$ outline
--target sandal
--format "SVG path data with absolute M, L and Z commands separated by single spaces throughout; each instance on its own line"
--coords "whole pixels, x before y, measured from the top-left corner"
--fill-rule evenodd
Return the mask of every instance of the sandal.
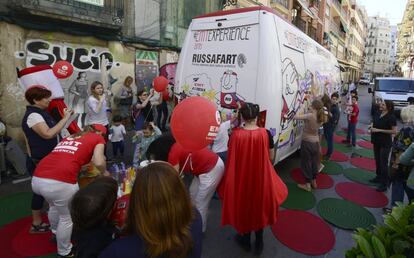
M 310 192 L 312 191 L 312 189 L 310 185 L 311 184 L 306 183 L 308 184 L 299 184 L 297 185 L 300 189 Z
M 30 229 L 29 233 L 33 234 L 46 233 L 50 231 L 50 225 L 44 222 L 43 222 L 38 225 L 36 225 L 32 224 Z

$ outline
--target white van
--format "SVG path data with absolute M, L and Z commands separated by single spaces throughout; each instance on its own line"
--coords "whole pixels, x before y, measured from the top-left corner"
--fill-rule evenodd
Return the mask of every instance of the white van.
M 327 50 L 298 29 L 281 18 L 271 9 L 267 7 L 253 7 L 224 11 L 208 14 L 194 18 L 188 30 L 182 49 L 176 73 L 175 90 L 176 95 L 198 96 L 204 96 L 215 102 L 224 115 L 237 107 L 237 101 L 256 103 L 260 105 L 261 114 L 258 122 L 272 132 L 277 147 L 275 163 L 282 160 L 298 149 L 300 145 L 303 124 L 293 120 L 293 116 L 306 101 L 305 95 L 310 92 L 321 94 L 325 93 L 330 94 L 340 91 L 340 71 L 336 58 Z

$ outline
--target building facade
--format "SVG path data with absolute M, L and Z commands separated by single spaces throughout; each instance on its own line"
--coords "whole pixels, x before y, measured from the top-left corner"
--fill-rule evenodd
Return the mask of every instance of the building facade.
M 348 69 L 349 73 L 349 81 L 358 81 L 362 75 L 364 56 L 365 44 L 367 21 L 367 15 L 366 11 L 364 7 L 358 5 L 355 0 L 351 0 L 351 14 L 350 27 L 349 34 L 347 38 L 347 58 L 349 65 Z
M 406 6 L 402 21 L 398 26 L 398 31 L 399 31 L 397 39 L 397 66 L 401 75 L 408 78 L 413 78 L 414 58 L 414 17 L 413 13 L 414 9 L 414 0 L 409 0 Z
M 398 35 L 397 26 L 391 26 L 391 45 L 390 50 L 389 69 L 389 74 L 395 76 L 398 69 L 396 69 L 397 61 L 397 53 L 398 39 Z
M 390 24 L 388 19 L 377 16 L 373 16 L 368 18 L 368 25 L 366 45 L 365 51 L 366 57 L 364 69 L 364 73 L 370 74 L 372 78 L 382 76 L 387 76 L 390 74 L 389 67 L 391 47 L 391 31 Z

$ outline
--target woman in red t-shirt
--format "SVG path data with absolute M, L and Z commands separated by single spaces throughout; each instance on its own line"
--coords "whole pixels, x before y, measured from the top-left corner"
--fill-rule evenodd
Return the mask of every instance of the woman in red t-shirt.
M 68 206 L 70 201 L 75 193 L 79 190 L 77 179 L 82 166 L 92 162 L 95 167 L 103 173 L 107 175 L 106 168 L 106 162 L 104 154 L 105 141 L 103 136 L 107 133 L 106 129 L 103 125 L 96 124 L 85 127 L 83 131 L 70 136 L 64 139 L 44 158 L 40 162 L 36 168 L 32 181 L 32 188 L 34 192 L 42 196 L 46 199 L 50 206 L 48 216 L 52 232 L 56 235 L 58 254 L 59 257 L 74 257 L 71 241 L 72 227 L 73 225 Z
M 201 214 L 203 225 L 203 232 L 206 232 L 207 214 L 209 203 L 224 173 L 224 164 L 217 154 L 206 148 L 197 151 L 191 152 L 185 150 L 176 142 L 171 148 L 168 157 L 168 162 L 178 171 L 183 171 L 191 173 L 194 177 L 190 187 L 190 196 L 195 206 Z

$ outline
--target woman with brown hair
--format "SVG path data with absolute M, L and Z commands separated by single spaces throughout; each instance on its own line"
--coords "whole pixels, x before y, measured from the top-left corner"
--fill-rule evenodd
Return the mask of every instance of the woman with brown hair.
M 127 76 L 125 79 L 123 84 L 118 95 L 119 101 L 120 116 L 125 120 L 129 116 L 129 112 L 130 108 L 133 103 L 133 92 L 132 87 L 133 79 L 131 76 Z
M 107 113 L 107 104 L 106 99 L 104 93 L 104 89 L 103 85 L 98 80 L 92 83 L 90 88 L 91 94 L 88 99 L 87 103 L 88 111 L 87 116 L 87 120 L 86 125 L 94 124 L 100 124 L 106 126 L 109 124 Z
M 298 184 L 298 187 L 307 191 L 310 191 L 317 188 L 316 180 L 316 176 L 319 170 L 320 158 L 320 153 L 319 136 L 318 131 L 321 125 L 327 121 L 327 116 L 323 108 L 323 104 L 320 100 L 314 99 L 308 109 L 309 112 L 305 114 L 299 113 L 294 116 L 294 119 L 304 121 L 304 128 L 302 136 L 301 151 L 301 166 L 306 182 L 305 184 Z
M 172 166 L 165 162 L 157 161 L 143 168 L 137 175 L 131 194 L 125 231 L 127 236 L 119 239 L 114 242 L 101 253 L 100 258 L 133 258 L 148 257 L 152 258 L 159 257 L 174 258 L 197 257 L 201 257 L 202 229 L 202 223 L 200 214 L 192 207 L 190 199 L 184 185 L 177 172 Z
M 33 86 L 26 90 L 25 95 L 26 100 L 31 104 L 27 106 L 25 114 L 22 120 L 22 127 L 27 145 L 26 167 L 30 175 L 33 175 L 35 168 L 39 161 L 49 154 L 58 143 L 59 141 L 59 134 L 72 114 L 72 110 L 65 108 L 63 117 L 57 124 L 47 110 L 53 92 L 40 85 L 36 86 Z M 43 208 L 44 198 L 40 195 L 33 193 L 31 204 L 32 214 L 32 225 L 29 233 L 41 233 L 48 232 L 50 225 L 47 223 L 42 221 L 41 210 Z

